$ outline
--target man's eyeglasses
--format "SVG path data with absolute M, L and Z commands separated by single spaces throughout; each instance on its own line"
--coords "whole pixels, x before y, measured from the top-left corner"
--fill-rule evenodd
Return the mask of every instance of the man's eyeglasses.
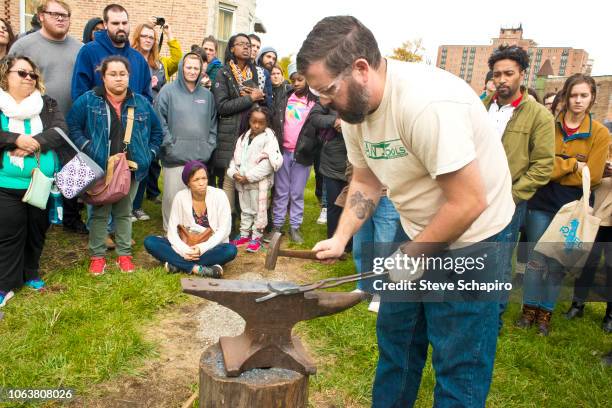
M 323 97 L 329 99 L 333 99 L 340 89 L 340 82 L 345 74 L 342 73 L 336 77 L 331 83 L 320 91 L 316 90 L 309 86 L 310 92 L 317 97 Z
M 16 70 L 10 70 L 7 72 L 14 72 L 18 74 L 18 76 L 24 79 L 28 77 L 29 76 L 32 80 L 37 81 L 39 77 L 39 75 L 31 71 L 29 72 L 23 69 L 20 69 Z
M 70 19 L 71 15 L 67 13 L 51 12 L 47 11 L 43 11 L 44 14 L 47 14 L 56 20 L 61 20 L 59 19 L 65 20 Z

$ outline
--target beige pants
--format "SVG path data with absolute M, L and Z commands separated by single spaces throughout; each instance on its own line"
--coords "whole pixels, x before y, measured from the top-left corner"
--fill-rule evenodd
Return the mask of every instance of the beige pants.
M 185 166 L 180 166 L 176 167 L 162 167 L 163 171 L 163 183 L 162 206 L 163 225 L 164 231 L 167 231 L 167 226 L 171 211 L 173 200 L 177 193 L 187 187 L 182 180 L 182 172 Z

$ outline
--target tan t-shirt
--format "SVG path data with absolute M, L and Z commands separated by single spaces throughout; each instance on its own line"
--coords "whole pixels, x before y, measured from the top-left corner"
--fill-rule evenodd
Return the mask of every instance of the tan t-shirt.
M 499 137 L 488 116 L 483 104 L 475 93 L 464 81 L 445 71 L 426 65 L 387 60 L 387 74 L 383 98 L 379 107 L 360 124 L 353 125 L 342 122 L 342 131 L 345 139 L 349 161 L 356 167 L 369 167 L 382 183 L 388 186 L 388 195 L 400 214 L 402 225 L 409 237 L 413 238 L 425 228 L 444 202 L 442 190 L 435 180 L 436 176 L 452 172 L 462 168 L 477 159 L 485 188 L 488 207 L 460 238 L 458 242 L 476 242 L 484 240 L 501 231 L 510 221 L 514 212 L 514 204 L 511 193 L 511 179 L 505 152 Z

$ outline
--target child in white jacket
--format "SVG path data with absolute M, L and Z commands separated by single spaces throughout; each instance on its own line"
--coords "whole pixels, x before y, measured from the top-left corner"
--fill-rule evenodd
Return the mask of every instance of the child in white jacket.
M 282 165 L 283 160 L 275 134 L 270 128 L 271 116 L 267 108 L 258 106 L 249 111 L 248 121 L 250 129 L 237 140 L 234 154 L 226 174 L 235 180 L 236 189 L 238 193 L 241 211 L 240 237 L 231 242 L 237 246 L 242 246 L 248 243 L 247 252 L 257 252 L 261 247 L 261 239 L 265 228 L 268 222 L 267 218 L 268 196 L 273 184 L 274 174 Z

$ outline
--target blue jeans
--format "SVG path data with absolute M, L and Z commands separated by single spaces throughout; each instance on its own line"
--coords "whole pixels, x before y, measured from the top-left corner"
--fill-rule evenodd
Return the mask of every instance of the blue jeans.
M 428 345 L 433 345 L 432 363 L 436 377 L 436 385 L 434 391 L 434 407 L 484 407 L 492 378 L 498 330 L 499 302 L 470 301 L 456 302 L 390 302 L 382 301 L 378 312 L 377 327 L 379 358 L 372 393 L 372 406 L 376 408 L 389 407 L 413 407 L 416 401 L 423 368 L 427 359 Z M 499 245 L 486 247 L 481 256 L 496 260 L 502 253 Z M 500 242 L 497 234 L 485 241 Z
M 523 283 L 523 304 L 543 309 L 552 312 L 559 294 L 564 276 L 564 268 L 559 262 L 553 259 L 536 252 L 531 247 Z M 556 214 L 544 211 L 530 209 L 527 211 L 526 222 L 526 231 L 528 240 L 533 247 L 544 233 L 550 224 Z
M 502 278 L 504 282 L 512 282 L 512 259 L 513 253 L 519 238 L 519 232 L 521 227 L 524 223 L 527 209 L 527 202 L 524 201 L 516 205 L 515 211 L 512 219 L 510 223 L 503 231 L 498 234 L 498 238 L 502 249 L 502 255 L 504 259 L 499 260 L 502 268 Z M 499 328 L 501 329 L 503 323 L 502 316 L 506 309 L 507 308 L 508 298 L 504 297 L 499 305 Z
M 396 250 L 397 246 L 393 247 L 392 243 L 397 242 L 405 242 L 407 237 L 401 227 L 399 214 L 390 200 L 386 197 L 381 197 L 377 207 L 372 216 L 367 220 L 353 237 L 353 257 L 356 269 L 358 273 L 362 273 L 371 271 L 373 267 L 373 257 L 387 257 Z M 366 291 L 372 291 L 371 286 L 374 278 L 366 280 L 361 280 L 357 281 L 357 288 Z
M 172 265 L 185 272 L 191 273 L 195 265 L 207 266 L 211 266 L 216 264 L 223 265 L 229 262 L 235 258 L 237 254 L 237 249 L 234 245 L 227 243 L 220 244 L 210 249 L 201 255 L 200 259 L 196 262 L 186 260 L 172 249 L 171 245 L 167 238 L 156 236 L 147 236 L 144 241 L 144 245 L 147 251 L 154 257 L 163 263 L 167 262 Z

